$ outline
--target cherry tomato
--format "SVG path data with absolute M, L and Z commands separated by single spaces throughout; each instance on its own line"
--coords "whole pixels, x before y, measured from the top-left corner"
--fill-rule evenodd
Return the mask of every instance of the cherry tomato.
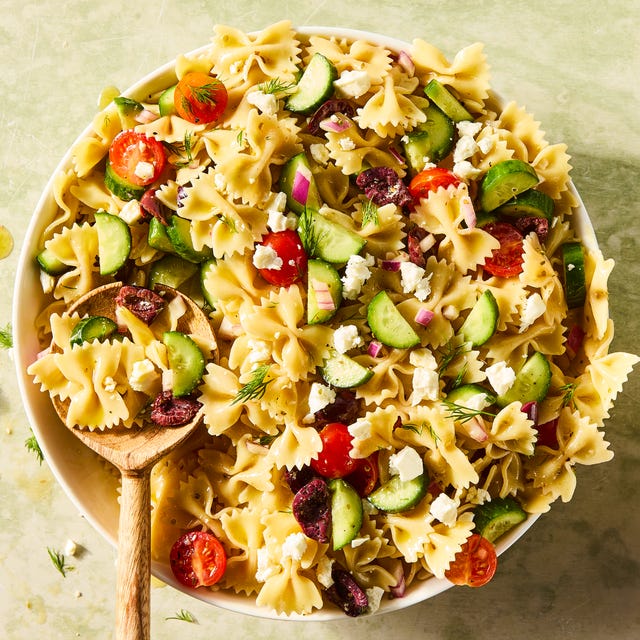
M 219 80 L 203 72 L 190 72 L 180 79 L 174 93 L 174 105 L 179 116 L 188 121 L 195 124 L 206 124 L 216 122 L 227 107 L 228 95 L 225 85 Z
M 497 567 L 497 556 L 494 545 L 485 538 L 478 534 L 472 534 L 463 545 L 461 550 L 456 555 L 449 567 L 445 572 L 445 576 L 448 580 L 457 585 L 466 585 L 472 587 L 481 587 L 490 581 L 494 575 Z
M 344 477 L 344 478 L 357 492 L 363 498 L 369 495 L 377 485 L 379 477 L 378 462 L 378 454 L 377 452 L 366 458 L 356 460 L 356 469 Z
M 484 267 L 485 271 L 495 276 L 504 277 L 510 277 L 515 276 L 522 272 L 523 256 L 523 235 L 512 225 L 506 222 L 496 222 L 485 225 L 482 229 L 495 237 L 500 243 L 500 247 L 493 250 L 492 256 L 486 259 Z
M 323 447 L 316 459 L 311 459 L 311 467 L 318 473 L 326 478 L 343 478 L 356 470 L 360 461 L 349 456 L 352 448 L 352 437 L 344 423 L 329 423 L 319 432 Z
M 126 130 L 119 133 L 114 139 L 109 149 L 109 163 L 117 175 L 129 183 L 138 186 L 146 186 L 158 179 L 166 164 L 166 155 L 162 143 L 152 137 L 130 130 Z
M 297 233 L 290 229 L 272 232 L 264 236 L 260 245 L 272 248 L 282 261 L 282 267 L 278 269 L 263 268 L 259 269 L 260 273 L 265 280 L 271 284 L 286 287 L 302 279 L 307 272 L 307 256 Z
M 457 186 L 461 184 L 460 179 L 447 169 L 440 167 L 433 167 L 422 171 L 415 176 L 411 181 L 409 185 L 409 192 L 417 203 L 422 198 L 428 198 L 430 193 L 434 192 L 441 187 L 447 188 L 452 185 Z
M 220 580 L 226 568 L 226 554 L 222 545 L 213 533 L 201 531 L 192 531 L 182 535 L 174 544 L 170 552 L 170 565 L 177 580 L 182 584 L 188 587 L 211 586 Z

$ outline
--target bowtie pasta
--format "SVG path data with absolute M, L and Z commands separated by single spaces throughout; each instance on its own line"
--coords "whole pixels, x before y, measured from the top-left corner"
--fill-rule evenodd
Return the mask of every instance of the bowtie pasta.
M 210 122 L 183 114 L 177 100 L 165 104 L 166 91 L 112 101 L 93 120 L 92 133 L 76 144 L 72 165 L 57 176 L 54 189 L 59 211 L 41 236 L 41 247 L 59 268 L 44 268 L 42 280 L 47 301 L 36 323 L 44 352 L 29 370 L 37 383 L 55 399 L 72 399 L 71 421 L 83 428 L 138 427 L 146 417 L 145 408 L 162 387 L 168 359 L 159 328 L 129 317 L 124 339 L 68 344 L 76 317 L 64 311 L 76 298 L 115 278 L 146 288 L 159 281 L 179 288 L 202 303 L 217 333 L 217 360 L 209 359 L 195 394 L 202 405 L 202 431 L 156 465 L 152 474 L 152 551 L 154 559 L 167 563 L 174 543 L 189 530 L 212 532 L 225 548 L 227 569 L 212 588 L 234 591 L 279 614 L 307 614 L 336 602 L 352 615 L 374 611 L 382 598 L 400 597 L 419 581 L 445 577 L 477 528 L 479 507 L 513 498 L 524 515 L 544 513 L 557 498 L 568 502 L 575 488 L 574 465 L 603 463 L 612 457 L 602 427 L 637 357 L 608 351 L 614 333 L 607 302 L 607 278 L 613 266 L 592 243 L 583 243 L 585 292 L 579 305 L 568 304 L 562 248 L 580 240 L 573 222 L 578 200 L 569 180 L 569 157 L 564 144 L 550 144 L 532 116 L 514 102 L 503 103 L 490 91 L 488 66 L 481 43 L 464 48 L 450 61 L 432 45 L 417 39 L 400 53 L 361 39 L 299 34 L 285 21 L 253 34 L 217 25 L 210 46 L 176 60 L 174 83 L 196 72 L 225 88 L 225 110 Z M 362 514 L 345 544 L 335 544 L 335 534 L 307 536 L 293 505 L 297 478 L 310 471 L 337 495 L 335 475 L 356 491 Z M 485 178 L 493 168 L 517 160 L 536 181 L 527 190 L 551 206 L 551 215 L 484 210 Z M 140 183 L 132 195 L 107 181 L 114 138 L 128 130 L 161 144 L 162 168 L 145 156 L 133 169 Z M 119 217 L 130 231 L 130 249 L 116 274 L 101 273 L 97 210 Z M 359 469 L 361 485 L 345 471 L 318 472 L 327 424 L 344 423 L 350 438 L 348 470 Z M 325 96 L 307 110 L 294 110 L 291 97 L 318 87 L 298 79 L 314 59 L 329 69 Z M 390 483 L 410 483 L 418 477 L 425 483 L 413 503 L 389 509 L 369 496 Z M 513 274 L 488 268 L 501 248 L 499 225 L 515 230 L 518 250 Z M 443 151 L 433 145 L 417 158 L 412 150 L 417 137 L 442 134 L 428 126 L 434 116 L 451 127 Z M 530 396 L 518 375 L 533 357 L 543 362 L 544 392 Z M 467 116 L 454 116 L 425 90 L 433 80 Z M 281 255 L 269 238 L 289 233 L 300 240 L 295 258 Z M 494 315 L 472 331 L 466 321 L 483 299 Z M 438 169 L 447 180 L 416 194 L 416 182 Z M 145 360 L 152 375 L 131 389 L 134 368 Z M 185 229 L 188 252 L 177 245 L 178 223 Z M 354 247 L 348 255 L 336 255 L 342 239 Z M 163 246 L 152 233 L 174 230 Z M 348 596 L 360 603 L 355 611 L 343 605 Z M 345 384 L 344 368 L 359 375 Z M 144 155 L 153 144 L 141 142 L 137 152 Z M 334 509 L 332 523 L 344 517 Z

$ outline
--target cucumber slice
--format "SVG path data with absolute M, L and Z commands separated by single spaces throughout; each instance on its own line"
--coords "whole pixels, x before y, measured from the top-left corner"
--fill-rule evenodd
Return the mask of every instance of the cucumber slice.
M 175 251 L 180 257 L 188 261 L 198 264 L 213 257 L 212 249 L 204 246 L 202 250 L 195 250 L 192 240 L 190 229 L 190 221 L 175 214 L 172 215 L 166 228 L 167 233 Z
M 313 324 L 322 323 L 327 321 L 333 317 L 337 311 L 342 301 L 342 282 L 338 271 L 331 265 L 323 261 L 312 259 L 308 261 L 307 324 Z M 334 309 L 319 308 L 317 297 L 318 283 L 327 287 L 330 296 L 333 302 Z
M 585 259 L 584 248 L 580 242 L 564 243 L 561 247 L 561 253 L 563 266 L 565 297 L 569 308 L 576 308 L 584 305 L 586 298 Z
M 117 323 L 108 317 L 100 316 L 90 316 L 79 321 L 74 327 L 71 332 L 69 341 L 71 345 L 79 345 L 85 342 L 96 340 L 104 341 L 117 331 Z
M 138 200 L 142 197 L 145 191 L 145 187 L 134 185 L 128 182 L 116 174 L 107 158 L 104 177 L 104 183 L 107 188 L 115 196 L 125 201 Z
M 473 120 L 473 117 L 465 108 L 444 85 L 434 78 L 426 86 L 424 90 L 425 95 L 454 122 Z
M 321 205 L 321 201 L 317 187 L 312 173 L 310 164 L 308 159 L 303 151 L 288 160 L 283 167 L 279 180 L 279 189 L 286 194 L 287 200 L 287 207 L 293 212 L 299 215 L 303 213 L 306 208 L 317 210 Z M 305 192 L 304 183 L 305 179 L 309 182 L 305 201 L 302 196 Z M 294 194 L 300 199 L 295 199 Z
M 385 483 L 371 493 L 367 498 L 370 503 L 376 508 L 387 513 L 397 513 L 409 510 L 416 506 L 426 495 L 428 487 L 428 475 L 425 473 L 413 479 L 406 481 L 402 481 L 399 475 L 394 475 Z
M 169 254 L 152 263 L 149 273 L 149 287 L 153 289 L 155 285 L 160 284 L 168 286 L 177 289 L 198 272 L 198 266 L 192 262 L 183 259 L 178 256 Z
M 379 341 L 390 347 L 404 349 L 416 346 L 420 343 L 420 338 L 408 322 L 401 314 L 390 298 L 386 291 L 380 291 L 370 302 L 367 309 L 367 320 L 373 334 Z
M 504 394 L 497 397 L 496 402 L 498 406 L 503 407 L 515 401 L 520 401 L 523 405 L 529 402 L 541 402 L 546 397 L 551 381 L 551 368 L 549 362 L 545 356 L 540 352 L 536 352 L 529 357 L 521 369 L 516 375 L 516 379 L 512 387 Z
M 426 122 L 422 123 L 407 134 L 402 143 L 406 160 L 411 173 L 415 174 L 423 170 L 427 161 L 437 163 L 447 156 L 453 150 L 455 134 L 455 126 L 453 121 L 434 104 L 430 104 L 424 111 L 427 117 Z
M 353 388 L 365 383 L 373 376 L 373 371 L 362 365 L 345 354 L 333 353 L 324 363 L 321 373 L 323 378 L 327 383 L 339 388 Z
M 152 217 L 149 221 L 149 224 L 147 242 L 149 246 L 157 250 L 167 253 L 174 253 L 174 247 L 168 235 L 166 226 L 157 217 Z
M 366 243 L 365 239 L 340 224 L 329 219 L 317 212 L 307 210 L 302 216 L 298 228 L 298 232 L 305 248 L 310 248 L 312 255 L 327 262 L 335 264 L 345 264 L 351 256 L 359 254 Z
M 172 86 L 162 92 L 158 100 L 158 104 L 160 116 L 167 116 L 172 115 L 176 113 L 174 102 L 174 97 L 175 91 L 177 84 Z
M 478 395 L 484 395 L 488 405 L 495 403 L 496 399 L 495 395 L 484 387 L 475 383 L 468 383 L 460 386 L 452 390 L 447 394 L 446 399 L 448 402 L 464 406 L 472 398 Z
M 474 347 L 480 346 L 490 339 L 496 330 L 499 317 L 499 309 L 495 298 L 491 291 L 487 289 L 479 298 L 464 322 L 459 331 L 459 335 L 463 338 L 465 342 L 471 342 Z
M 503 160 L 490 168 L 481 181 L 479 192 L 479 200 L 482 210 L 486 212 L 492 211 L 521 193 L 536 186 L 539 180 L 535 170 L 529 164 L 517 159 Z
M 61 275 L 72 267 L 63 262 L 56 257 L 53 252 L 45 247 L 36 257 L 36 259 L 41 269 L 46 273 L 53 276 Z
M 192 392 L 201 380 L 205 370 L 205 358 L 199 347 L 191 337 L 178 331 L 168 331 L 163 333 L 163 341 L 167 349 L 169 367 L 173 374 L 172 392 L 175 397 L 180 397 L 188 395 Z
M 100 275 L 110 275 L 116 273 L 125 263 L 129 257 L 132 243 L 131 232 L 127 224 L 118 216 L 103 211 L 99 211 L 94 214 L 98 240 L 99 265 Z
M 511 497 L 495 498 L 490 501 L 479 506 L 474 509 L 474 520 L 476 532 L 491 542 L 494 542 L 501 536 L 518 524 L 525 520 L 527 516 L 526 513 L 515 499 Z
M 200 286 L 204 300 L 211 309 L 215 309 L 216 301 L 207 288 L 206 284 L 209 272 L 211 269 L 215 269 L 216 265 L 216 259 L 211 259 L 202 263 L 200 267 Z
M 332 536 L 333 550 L 339 550 L 351 542 L 359 532 L 363 522 L 363 511 L 362 500 L 354 488 L 343 479 L 335 478 L 328 482 L 328 486 L 331 496 Z
M 523 192 L 500 206 L 495 210 L 495 214 L 513 217 L 522 217 L 526 216 L 539 217 L 543 217 L 550 221 L 552 220 L 554 213 L 554 202 L 552 198 L 545 193 L 532 189 Z
M 334 90 L 333 83 L 338 76 L 336 68 L 330 60 L 320 53 L 315 53 L 311 58 L 308 65 L 299 80 L 295 92 L 290 95 L 285 104 L 285 108 L 293 112 L 307 115 L 313 112 L 332 95 Z

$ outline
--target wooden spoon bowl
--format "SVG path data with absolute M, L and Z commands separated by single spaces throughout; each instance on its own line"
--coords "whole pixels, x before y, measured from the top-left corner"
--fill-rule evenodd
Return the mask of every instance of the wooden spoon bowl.
M 154 463 L 178 446 L 196 430 L 202 421 L 202 409 L 190 423 L 173 427 L 164 427 L 146 422 L 141 428 L 118 426 L 109 429 L 92 431 L 73 426 L 68 429 L 97 454 L 117 467 L 121 474 L 121 493 L 118 535 L 118 551 L 115 637 L 119 640 L 148 640 L 150 636 L 149 612 L 150 576 L 150 474 Z M 215 350 L 215 336 L 208 318 L 191 299 L 170 287 L 155 286 L 156 292 L 162 293 L 167 301 L 181 296 L 187 310 L 177 323 L 177 330 L 205 340 Z M 115 320 L 116 297 L 122 286 L 120 281 L 94 289 L 79 299 L 69 308 L 68 313 L 105 316 Z M 66 423 L 68 401 L 62 403 L 56 399 L 54 406 L 62 421 Z

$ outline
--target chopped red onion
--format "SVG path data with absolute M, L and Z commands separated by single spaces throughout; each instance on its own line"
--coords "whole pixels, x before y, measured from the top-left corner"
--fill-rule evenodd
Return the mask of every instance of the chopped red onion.
M 415 321 L 419 324 L 426 326 L 430 323 L 435 316 L 435 313 L 432 311 L 424 308 L 420 308 L 417 313 L 415 317 Z
M 574 354 L 578 352 L 582 345 L 584 340 L 585 334 L 584 330 L 578 325 L 574 325 L 570 330 L 567 339 L 566 345 L 568 350 L 569 350 Z
M 471 200 L 468 196 L 464 196 L 461 201 L 461 208 L 464 218 L 466 224 L 469 229 L 475 228 L 477 219 L 476 217 L 476 213 Z
M 306 204 L 308 196 L 311 174 L 305 175 L 306 169 L 304 170 L 299 166 L 295 172 L 292 188 L 292 195 L 293 199 L 302 204 Z
M 405 159 L 400 153 L 394 146 L 390 146 L 388 150 L 398 163 L 403 164 L 405 163 Z
M 413 75 L 415 72 L 415 65 L 410 55 L 406 51 L 402 50 L 398 55 L 398 62 L 403 69 L 410 75 Z
M 316 297 L 316 301 L 319 309 L 331 311 L 335 310 L 336 306 L 328 286 L 326 283 L 312 278 L 311 285 Z
M 395 577 L 397 581 L 395 585 L 390 587 L 390 593 L 392 597 L 396 598 L 400 598 L 404 596 L 406 591 L 406 582 L 402 563 L 398 562 L 393 568 L 391 573 Z
M 473 417 L 465 423 L 466 428 L 467 432 L 470 437 L 478 442 L 484 442 L 488 439 L 488 435 L 481 420 L 476 417 Z
M 325 131 L 337 133 L 341 133 L 350 128 L 351 124 L 346 118 L 340 118 L 333 116 L 321 121 L 319 125 L 321 129 Z
M 367 352 L 370 356 L 375 358 L 379 356 L 383 348 L 381 343 L 377 341 L 371 341 L 368 346 Z
M 395 259 L 391 260 L 383 260 L 381 264 L 383 270 L 394 272 L 396 272 L 400 270 L 401 263 L 402 261 Z
M 539 413 L 538 408 L 538 404 L 535 400 L 524 404 L 521 410 L 527 415 L 528 419 L 534 423 L 534 426 L 537 426 Z
M 159 116 L 153 112 L 147 109 L 144 109 L 138 113 L 135 117 L 136 121 L 142 124 L 146 124 L 155 121 Z

